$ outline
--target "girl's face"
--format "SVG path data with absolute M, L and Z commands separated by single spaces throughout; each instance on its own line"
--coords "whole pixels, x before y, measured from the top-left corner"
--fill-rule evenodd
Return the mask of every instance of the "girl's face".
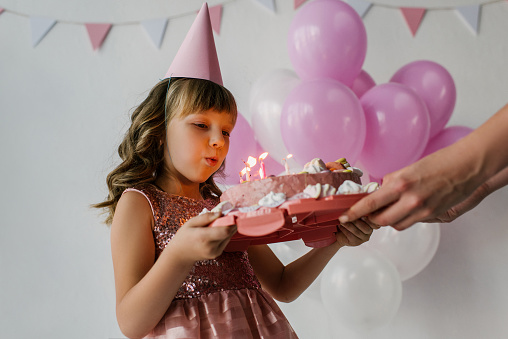
M 182 184 L 202 183 L 218 170 L 226 157 L 229 147 L 229 137 L 234 125 L 231 115 L 211 110 L 195 113 L 181 118 L 175 117 L 168 124 L 166 140 L 168 144 L 169 157 L 165 154 L 167 164 L 170 170 Z

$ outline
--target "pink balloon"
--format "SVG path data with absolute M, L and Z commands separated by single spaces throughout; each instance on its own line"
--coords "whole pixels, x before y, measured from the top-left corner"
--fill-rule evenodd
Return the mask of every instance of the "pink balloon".
M 245 166 L 242 160 L 247 161 L 248 156 L 258 157 L 260 154 L 257 153 L 258 149 L 253 130 L 246 119 L 239 113 L 237 119 L 235 127 L 232 132 L 230 138 L 230 145 L 228 154 L 226 157 L 226 165 L 225 172 L 226 176 L 225 181 L 217 177 L 217 182 L 222 183 L 224 182 L 229 185 L 237 184 L 240 182 L 239 173 Z
M 430 139 L 421 157 L 422 158 L 442 148 L 449 146 L 467 135 L 474 130 L 470 128 L 463 126 L 450 126 L 440 131 L 437 135 Z
M 333 161 L 341 157 L 346 157 L 350 163 L 354 163 L 360 154 L 365 138 L 365 118 L 358 99 L 348 87 L 337 81 L 330 79 L 322 79 L 320 80 L 304 81 L 293 89 L 287 97 L 282 110 L 281 119 L 281 131 L 286 148 L 293 155 L 296 162 L 301 165 L 317 157 L 326 161 Z
M 430 137 L 434 137 L 446 124 L 449 120 L 454 108 L 456 100 L 456 88 L 452 77 L 448 71 L 442 66 L 434 62 L 425 60 L 410 63 L 404 66 L 395 73 L 390 81 L 403 84 L 412 88 L 424 101 L 427 106 L 431 122 Z
M 360 72 L 366 55 L 367 43 L 366 31 L 362 20 L 355 10 L 346 3 L 338 0 L 315 0 L 304 5 L 296 14 L 291 24 L 288 39 L 289 56 L 296 72 L 302 80 L 308 80 L 320 78 L 331 78 L 342 82 L 347 85 L 351 85 Z
M 409 87 L 395 83 L 388 83 L 376 86 L 364 94 L 360 100 L 366 119 L 366 137 L 364 146 L 359 159 L 370 175 L 376 178 L 381 178 L 386 174 L 406 166 L 419 159 L 429 139 L 430 121 L 427 109 L 422 99 Z
M 375 81 L 373 79 L 366 71 L 362 70 L 358 76 L 354 81 L 351 87 L 352 91 L 355 93 L 358 98 L 362 98 L 363 94 L 376 85 Z

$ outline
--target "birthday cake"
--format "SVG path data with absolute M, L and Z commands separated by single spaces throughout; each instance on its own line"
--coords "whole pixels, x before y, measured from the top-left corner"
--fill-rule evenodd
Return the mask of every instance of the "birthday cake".
M 327 246 L 336 241 L 338 218 L 342 212 L 364 196 L 378 188 L 377 183 L 361 184 L 362 171 L 349 165 L 345 159 L 341 158 L 337 161 L 325 164 L 321 159 L 314 159 L 305 165 L 303 171 L 297 174 L 290 174 L 243 182 L 225 191 L 221 197 L 221 201 L 212 211 L 222 213 L 222 217 L 215 220 L 210 226 L 220 226 L 237 225 L 237 232 L 226 247 L 225 251 L 237 251 L 246 250 L 249 246 L 302 239 L 308 247 L 320 247 Z
M 221 197 L 222 202 L 230 202 L 232 206 L 239 208 L 245 208 L 253 206 L 260 206 L 275 207 L 288 200 L 306 198 L 321 198 L 337 194 L 347 194 L 369 192 L 376 188 L 371 184 L 362 187 L 360 178 L 363 174 L 361 170 L 350 166 L 346 159 L 342 158 L 334 162 L 325 163 L 317 157 L 305 165 L 302 172 L 295 174 L 268 177 L 264 179 L 244 182 L 229 189 L 224 192 Z

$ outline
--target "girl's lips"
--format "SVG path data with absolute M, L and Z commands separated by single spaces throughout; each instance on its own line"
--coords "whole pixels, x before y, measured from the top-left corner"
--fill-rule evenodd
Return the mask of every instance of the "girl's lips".
M 206 161 L 208 165 L 212 167 L 216 165 L 218 161 L 216 158 L 206 158 Z

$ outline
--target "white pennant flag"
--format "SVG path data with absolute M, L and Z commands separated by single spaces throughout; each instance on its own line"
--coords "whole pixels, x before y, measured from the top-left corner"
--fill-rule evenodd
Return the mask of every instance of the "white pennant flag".
M 460 13 L 462 17 L 473 31 L 476 35 L 478 33 L 479 21 L 480 9 L 480 5 L 474 5 L 470 6 L 466 6 L 458 7 L 455 9 Z
M 256 0 L 257 2 L 261 4 L 265 7 L 273 12 L 275 12 L 275 5 L 274 0 Z
M 39 17 L 30 17 L 31 32 L 32 38 L 32 46 L 35 47 L 44 37 L 52 28 L 56 24 L 56 20 L 47 18 Z
M 363 17 L 370 8 L 372 5 L 372 3 L 364 0 L 347 0 L 347 2 L 359 15 L 359 16 L 363 18 Z
M 161 19 L 155 19 L 142 21 L 141 24 L 151 39 L 155 46 L 155 47 L 160 48 L 165 32 L 167 26 L 168 20 L 166 17 Z

